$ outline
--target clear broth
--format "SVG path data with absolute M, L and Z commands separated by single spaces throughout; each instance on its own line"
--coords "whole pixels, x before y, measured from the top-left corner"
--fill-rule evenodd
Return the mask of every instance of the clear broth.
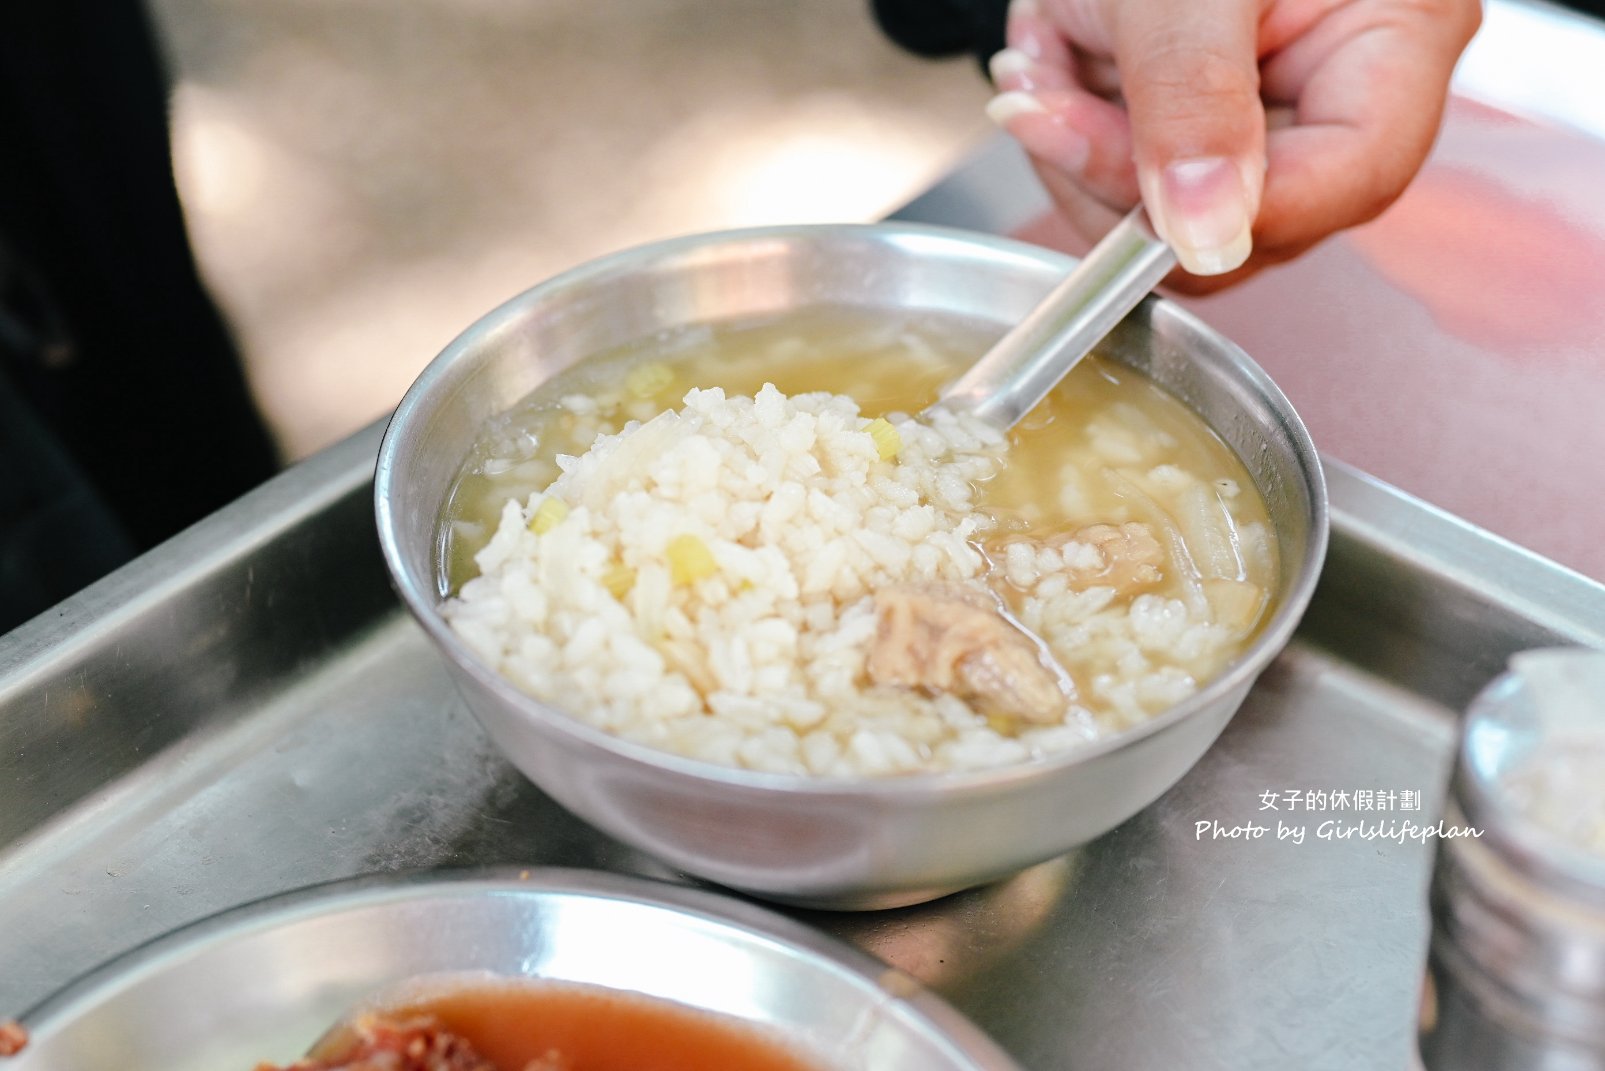
M 989 347 L 998 331 L 956 318 L 929 314 L 889 319 L 885 313 L 823 306 L 761 321 L 745 321 L 674 331 L 588 358 L 557 375 L 498 421 L 475 445 L 449 501 L 443 565 L 446 590 L 453 592 L 478 572 L 472 559 L 494 531 L 503 506 L 511 497 L 523 501 L 558 477 L 557 455 L 583 453 L 600 433 L 616 433 L 628 420 L 645 420 L 678 404 L 690 388 L 721 386 L 729 395 L 750 395 L 769 382 L 788 395 L 822 390 L 852 396 L 866 417 L 919 412 L 935 400 L 941 388 Z M 1213 560 L 1201 563 L 1191 555 L 1162 594 L 1175 598 L 1186 584 L 1214 579 L 1249 582 L 1267 594 L 1276 591 L 1276 557 L 1268 514 L 1253 481 L 1233 451 L 1194 413 L 1136 370 L 1095 353 L 1080 364 L 1010 433 L 1006 462 L 979 494 L 980 508 L 998 520 L 981 549 L 996 560 L 1012 537 L 1046 538 L 1092 525 L 1142 521 L 1187 532 L 1221 521 L 1227 545 L 1212 531 L 1201 538 Z M 1187 470 L 1208 486 L 1179 509 L 1153 486 L 1152 471 L 1165 465 Z M 597 412 L 576 412 L 565 400 L 590 399 Z M 1268 597 L 1254 611 L 1255 621 L 1264 620 Z
M 384 1006 L 377 1013 L 399 1021 L 415 1015 L 431 1015 L 449 1032 L 465 1039 L 482 1056 L 501 1071 L 520 1071 L 556 1050 L 568 1071 L 705 1071 L 714 1067 L 749 1071 L 830 1071 L 818 1058 L 806 1057 L 774 1030 L 658 998 L 596 986 L 531 980 L 460 985 L 422 998 Z M 337 1057 L 350 1045 L 350 1034 L 336 1031 L 313 1055 L 324 1058 Z

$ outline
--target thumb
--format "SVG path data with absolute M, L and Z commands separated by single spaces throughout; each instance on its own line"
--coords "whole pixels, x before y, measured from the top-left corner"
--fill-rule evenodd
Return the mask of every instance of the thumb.
M 1252 251 L 1251 227 L 1258 210 L 1265 169 L 1265 118 L 1260 96 L 1256 43 L 1259 5 L 1252 0 L 1113 0 L 1114 45 L 1121 86 L 1131 121 L 1135 162 L 1145 205 L 1158 231 L 1173 247 L 1184 270 L 1201 275 L 1221 274 L 1239 267 Z

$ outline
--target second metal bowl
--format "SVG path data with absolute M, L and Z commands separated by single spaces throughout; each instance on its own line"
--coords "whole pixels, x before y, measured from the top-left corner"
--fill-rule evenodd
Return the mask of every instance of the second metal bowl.
M 906 975 L 771 912 L 709 893 L 632 878 L 554 870 L 358 879 L 277 897 L 199 922 L 110 963 L 23 1017 L 33 1037 L 20 1054 L 4 1062 L 9 1071 L 152 1071 L 251 1068 L 266 1060 L 288 1065 L 347 1013 L 400 986 L 438 975 L 526 978 L 586 984 L 654 997 L 756 1024 L 848 1071 L 1018 1071 L 1016 1064 L 969 1022 Z

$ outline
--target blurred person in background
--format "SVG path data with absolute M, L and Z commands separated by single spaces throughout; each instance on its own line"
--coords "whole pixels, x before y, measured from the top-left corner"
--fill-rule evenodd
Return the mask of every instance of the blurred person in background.
M 53 0 L 0 4 L 0 634 L 252 488 L 277 470 L 276 448 L 256 410 L 231 338 L 197 275 L 172 174 L 168 127 L 168 86 L 148 17 L 137 0 Z
M 277 461 L 226 330 L 200 283 L 189 251 L 169 158 L 166 83 L 151 28 L 137 0 L 55 0 L 46 4 L 0 4 L 0 444 L 0 633 L 246 491 L 274 471 Z M 925 55 L 975 54 L 988 65 L 999 92 L 988 113 L 1022 143 L 1059 211 L 1091 242 L 1140 199 L 1180 257 L 1171 286 L 1198 293 L 1233 284 L 1387 208 L 1419 170 L 1438 130 L 1452 68 L 1479 23 L 1479 0 L 1014 0 L 871 0 L 883 29 L 903 46 Z

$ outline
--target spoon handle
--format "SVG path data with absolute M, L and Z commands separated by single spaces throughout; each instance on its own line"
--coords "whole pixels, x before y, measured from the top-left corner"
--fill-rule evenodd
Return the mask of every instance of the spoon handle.
M 1173 251 L 1155 232 L 1140 204 L 1121 220 L 1035 308 L 962 375 L 946 387 L 932 407 L 955 413 L 968 413 L 1005 430 L 1019 421 L 1156 286 L 1176 263 Z

